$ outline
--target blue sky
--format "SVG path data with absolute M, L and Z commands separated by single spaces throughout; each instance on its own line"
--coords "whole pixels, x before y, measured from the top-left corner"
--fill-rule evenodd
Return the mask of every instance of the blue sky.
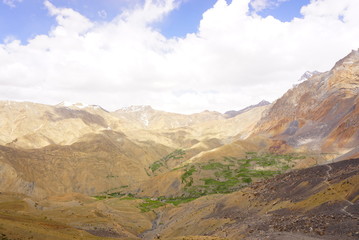
M 151 105 L 157 109 L 174 112 L 187 113 L 199 112 L 206 109 L 218 111 L 237 110 L 264 100 L 275 101 L 296 83 L 305 71 L 328 71 L 338 60 L 359 47 L 359 0 L 353 0 L 137 0 L 0 0 L 0 95 L 3 100 L 29 101 L 50 104 L 55 104 L 65 101 L 100 105 L 106 109 L 113 110 L 132 105 Z
M 309 4 L 310 0 L 289 0 L 291 1 L 287 1 L 277 4 L 279 5 L 272 6 L 263 10 L 259 12 L 259 16 L 260 15 L 264 17 L 271 15 L 280 20 L 286 22 L 291 21 L 294 17 L 299 18 L 303 17 L 302 16 L 300 12 L 301 7 L 305 5 Z
M 25 43 L 28 40 L 39 34 L 47 34 L 51 28 L 56 24 L 54 17 L 50 16 L 47 9 L 43 6 L 43 0 L 28 0 L 16 1 L 7 0 L 13 2 L 13 6 L 9 6 L 9 4 L 5 4 L 5 0 L 0 5 L 0 42 L 9 37 L 18 39 Z M 175 9 L 159 23 L 155 25 L 165 37 L 183 37 L 189 33 L 196 33 L 203 13 L 214 5 L 217 0 L 185 0 L 179 7 Z M 141 4 L 141 1 L 111 0 L 95 0 L 91 1 L 85 0 L 52 0 L 51 2 L 58 7 L 72 8 L 93 21 L 110 21 L 125 9 L 132 8 L 137 4 Z M 308 4 L 310 0 L 290 0 L 277 5 L 273 5 L 257 13 L 264 17 L 271 15 L 282 21 L 289 21 L 296 17 L 301 17 L 300 8 L 304 5 Z M 229 4 L 231 0 L 226 0 Z

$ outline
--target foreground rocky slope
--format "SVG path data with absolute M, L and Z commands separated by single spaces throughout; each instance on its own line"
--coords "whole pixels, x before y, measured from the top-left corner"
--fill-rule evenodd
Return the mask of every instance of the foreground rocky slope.
M 359 237 L 359 229 L 358 225 L 359 215 L 359 159 L 355 159 L 332 164 L 319 166 L 303 170 L 291 172 L 253 185 L 238 192 L 223 196 L 203 197 L 189 204 L 175 209 L 171 209 L 160 215 L 162 224 L 155 232 L 160 232 L 165 239 L 180 235 L 212 235 L 232 239 L 308 239 L 304 236 L 316 239 L 355 239 Z
M 152 239 L 158 236 L 162 239 L 301 239 L 358 239 L 359 235 L 359 158 L 295 171 L 253 184 L 249 187 L 237 192 L 225 195 L 210 195 L 202 197 L 188 203 L 183 203 L 177 206 L 155 200 L 127 197 L 99 200 L 79 194 L 70 194 L 38 200 L 34 200 L 28 196 L 16 194 L 0 194 L 0 228 L 4 239 L 78 239 L 105 239 L 109 238 L 124 239 Z

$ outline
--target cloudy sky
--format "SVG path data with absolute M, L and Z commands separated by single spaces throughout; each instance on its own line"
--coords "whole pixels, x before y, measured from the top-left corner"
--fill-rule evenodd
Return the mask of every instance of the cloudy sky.
M 99 105 L 110 110 L 132 105 L 151 105 L 155 108 L 172 112 L 191 113 L 207 109 L 216 111 L 237 110 L 265 99 L 272 102 L 292 87 L 306 70 L 328 71 L 341 58 L 348 54 L 351 50 L 359 48 L 359 0 L 192 0 L 0 0 L 0 100 L 31 101 L 52 104 L 67 101 Z

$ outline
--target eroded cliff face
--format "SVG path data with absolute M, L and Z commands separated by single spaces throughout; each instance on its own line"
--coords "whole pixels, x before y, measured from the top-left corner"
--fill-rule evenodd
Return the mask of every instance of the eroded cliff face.
M 331 151 L 341 154 L 353 149 L 358 145 L 359 139 L 358 131 L 354 130 L 358 128 L 359 78 L 359 55 L 358 51 L 354 51 L 338 62 L 329 72 L 316 74 L 309 79 L 294 87 L 285 94 L 279 99 L 265 112 L 264 116 L 259 122 L 257 126 L 256 134 L 268 134 L 269 137 L 280 140 L 284 140 L 286 144 L 297 148 L 301 147 L 310 151 L 324 152 Z

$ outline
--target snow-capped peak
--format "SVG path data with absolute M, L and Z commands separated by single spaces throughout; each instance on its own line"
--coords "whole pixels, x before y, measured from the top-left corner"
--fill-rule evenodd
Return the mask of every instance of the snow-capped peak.
M 96 105 L 90 105 L 82 103 L 73 103 L 68 101 L 64 101 L 59 104 L 56 105 L 58 106 L 70 108 L 74 108 L 83 109 L 87 108 L 98 109 L 103 109 L 100 106 Z
M 321 72 L 315 71 L 310 72 L 312 71 L 306 71 L 301 77 L 298 81 L 301 82 L 305 81 L 309 79 L 315 75 L 319 74 Z

